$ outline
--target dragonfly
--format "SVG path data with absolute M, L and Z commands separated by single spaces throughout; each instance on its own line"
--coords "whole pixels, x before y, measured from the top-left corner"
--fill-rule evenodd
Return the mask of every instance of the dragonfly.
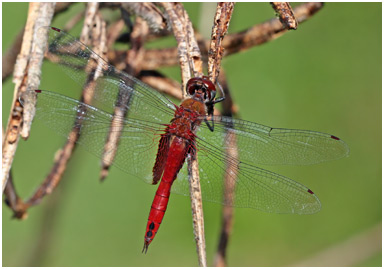
M 62 67 L 65 73 L 82 87 L 89 85 L 89 74 L 99 74 L 92 87 L 92 95 L 90 104 L 54 92 L 37 89 L 36 118 L 60 135 L 76 142 L 90 152 L 111 162 L 125 172 L 150 184 L 156 184 L 160 182 L 151 207 L 145 233 L 143 251 L 147 252 L 148 247 L 157 233 L 167 208 L 171 192 L 189 196 L 188 170 L 185 163 L 187 158 L 196 158 L 198 162 L 201 187 L 203 200 L 236 207 L 253 208 L 261 211 L 277 213 L 312 214 L 320 210 L 321 204 L 318 198 L 311 189 L 286 177 L 261 168 L 256 165 L 308 165 L 338 159 L 348 155 L 349 149 L 346 143 L 334 135 L 306 130 L 275 128 L 231 117 L 211 115 L 212 105 L 220 99 L 216 98 L 216 86 L 206 77 L 194 77 L 189 80 L 185 89 L 188 97 L 178 106 L 160 93 L 136 78 L 115 68 L 70 34 L 53 27 L 45 27 L 43 32 L 48 35 L 48 52 L 53 62 Z M 106 153 L 105 143 L 109 133 L 120 133 L 118 149 L 114 157 Z M 233 192 L 229 193 L 225 187 L 224 179 L 235 186 Z M 74 126 L 78 128 L 79 136 L 75 138 L 69 135 Z M 117 105 L 125 109 L 125 114 L 114 113 Z M 232 199 L 222 199 L 225 194 Z M 127 97 L 121 102 L 122 95 Z

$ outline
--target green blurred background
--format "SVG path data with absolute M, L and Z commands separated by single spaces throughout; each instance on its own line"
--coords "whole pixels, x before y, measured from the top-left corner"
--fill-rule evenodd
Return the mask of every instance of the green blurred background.
M 234 225 L 227 256 L 229 266 L 286 266 L 293 265 L 340 244 L 381 224 L 382 215 L 381 156 L 381 58 L 381 3 L 327 3 L 321 11 L 298 28 L 271 42 L 224 59 L 223 64 L 241 118 L 275 127 L 306 129 L 330 133 L 342 138 L 350 146 L 350 157 L 339 160 L 311 166 L 269 167 L 265 168 L 289 177 L 311 188 L 322 201 L 322 211 L 313 215 L 287 215 L 269 214 L 249 209 L 236 209 Z M 104 184 L 98 182 L 99 160 L 78 147 L 59 187 L 38 206 L 31 209 L 26 221 L 11 220 L 12 212 L 3 203 L 3 266 L 197 266 L 197 260 L 192 228 L 189 198 L 173 195 L 163 224 L 147 255 L 141 254 L 146 221 L 156 188 L 131 178 L 114 167 Z M 21 197 L 29 197 L 49 171 L 55 151 L 63 144 L 63 140 L 37 122 L 33 125 L 31 137 L 19 144 L 13 166 L 14 181 Z M 268 3 L 237 3 L 229 31 L 236 32 L 274 17 L 274 12 Z M 27 19 L 28 5 L 24 3 L 3 3 L 3 55 Z M 205 202 L 204 206 L 208 264 L 212 265 L 220 228 L 221 206 Z M 210 8 L 199 3 L 186 3 L 185 7 L 197 28 L 211 29 L 212 13 L 202 13 Z M 41 89 L 65 89 L 74 85 L 63 73 L 52 71 L 44 67 Z M 2 118 L 3 128 L 7 123 L 14 86 L 9 78 L 3 85 Z M 75 14 L 84 8 L 84 4 L 75 4 L 65 13 L 58 16 L 51 25 L 61 28 Z M 381 266 L 381 249 L 376 252 L 351 266 Z M 163 71 L 179 80 L 179 68 L 175 67 Z M 39 245 L 42 234 L 46 236 Z M 115 13 L 106 16 L 119 15 Z

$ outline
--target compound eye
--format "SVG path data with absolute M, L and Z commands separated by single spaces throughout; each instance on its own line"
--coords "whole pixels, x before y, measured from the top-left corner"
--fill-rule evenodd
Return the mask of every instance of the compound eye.
M 186 90 L 187 94 L 192 95 L 190 96 L 194 95 L 194 94 L 196 90 L 196 85 L 197 79 L 195 78 L 191 78 L 187 83 Z
M 207 97 L 206 101 L 211 101 L 215 98 L 216 92 L 216 88 L 212 82 L 206 77 L 203 78 L 204 84 L 204 89 L 206 89 L 208 99 Z

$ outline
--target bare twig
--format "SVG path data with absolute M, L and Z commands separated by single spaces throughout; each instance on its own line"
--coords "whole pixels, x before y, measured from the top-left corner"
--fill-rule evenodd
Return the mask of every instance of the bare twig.
M 217 251 L 214 262 L 214 266 L 227 266 L 226 261 L 226 251 L 232 229 L 233 221 L 233 208 L 229 205 L 233 204 L 235 196 L 235 189 L 236 181 L 232 179 L 236 176 L 238 170 L 227 165 L 224 181 L 225 181 L 224 190 L 224 204 L 222 212 L 222 220 L 220 236 Z M 236 138 L 236 134 L 228 130 L 225 140 L 227 150 L 226 154 L 230 156 L 235 159 L 238 159 L 238 155 Z
M 85 13 L 85 17 L 83 27 L 80 36 L 79 40 L 83 43 L 86 44 L 90 44 L 90 40 L 92 39 L 92 35 L 91 35 L 94 24 L 95 18 L 98 11 L 99 5 L 97 2 L 89 2 L 86 9 Z
M 192 74 L 200 76 L 202 73 L 202 66 L 201 55 L 195 40 L 192 26 L 188 16 L 182 5 L 178 3 L 162 3 L 168 16 L 173 31 L 178 44 L 178 52 L 181 70 L 182 80 L 182 89 L 186 88 L 187 81 L 191 78 Z M 188 171 L 190 187 L 191 204 L 192 210 L 193 224 L 196 244 L 199 264 L 201 266 L 207 266 L 206 259 L 206 253 L 204 229 L 204 222 L 201 191 L 197 159 L 195 154 L 190 154 L 187 160 L 188 164 Z
M 107 51 L 110 51 L 111 48 L 118 38 L 121 32 L 125 25 L 124 21 L 125 20 L 121 19 L 115 22 L 110 25 L 107 31 Z M 124 68 L 117 68 L 121 70 Z M 109 54 L 105 55 L 108 56 L 109 56 Z M 125 60 L 121 61 L 124 62 L 124 61 Z M 108 58 L 109 60 L 109 57 Z
M 208 59 L 208 75 L 211 81 L 215 83 L 219 74 L 220 70 L 221 61 L 224 49 L 222 46 L 222 42 L 227 32 L 230 20 L 233 12 L 234 4 L 233 2 L 222 2 L 218 3 L 214 20 L 208 54 L 209 58 Z
M 194 234 L 196 243 L 197 251 L 198 254 L 199 266 L 207 267 L 206 256 L 206 252 L 205 235 L 204 226 L 203 207 L 201 195 L 201 188 L 199 178 L 199 170 L 198 163 L 196 159 L 196 154 L 191 154 L 191 157 L 187 159 L 188 167 L 188 171 L 190 184 L 191 206 L 192 210 Z
M 275 18 L 254 26 L 244 31 L 238 33 L 228 34 L 223 41 L 224 53 L 223 57 L 266 43 L 279 37 L 288 31 L 280 22 L 278 18 Z M 165 66 L 173 66 L 178 64 L 177 55 L 177 48 L 168 48 L 166 49 L 153 49 L 145 51 L 145 57 L 143 61 L 142 69 L 156 69 Z M 299 24 L 304 22 L 310 18 L 315 14 L 323 7 L 323 3 L 313 2 L 312 2 L 299 5 L 294 8 L 294 13 Z M 206 50 L 208 50 L 210 41 L 206 41 L 203 43 Z M 201 51 L 205 50 L 200 46 Z M 122 52 L 115 52 L 118 54 Z
M 233 179 L 233 177 L 225 176 L 224 181 L 224 205 L 222 209 L 222 214 L 221 229 L 219 237 L 219 241 L 214 261 L 214 266 L 218 266 L 220 267 L 227 266 L 226 259 L 226 251 L 232 230 L 233 222 L 233 207 L 229 206 L 229 205 L 233 204 L 233 201 L 235 193 L 235 185 L 236 183 Z M 223 89 L 226 98 L 223 103 L 223 109 L 222 114 L 229 117 L 236 113 L 231 96 L 227 82 L 223 71 L 221 71 L 218 80 Z M 236 135 L 233 133 L 227 133 L 225 141 L 227 150 L 226 154 L 237 160 L 238 156 L 236 142 Z M 236 174 L 238 173 L 234 169 L 227 166 L 226 171 L 226 175 Z
M 51 193 L 59 183 L 67 166 L 67 164 L 73 153 L 76 143 L 79 138 L 82 121 L 82 117 L 77 117 L 68 140 L 62 149 L 58 152 L 56 160 L 50 173 L 41 186 L 37 190 L 33 196 L 26 202 L 30 205 L 37 205 L 45 195 Z M 92 43 L 96 52 L 102 55 L 105 50 L 106 46 L 106 24 L 98 12 L 98 7 L 93 3 L 89 3 L 87 7 L 85 22 L 82 32 L 88 44 Z M 86 104 L 90 104 L 93 96 L 93 90 L 95 86 L 95 82 L 101 74 L 98 72 L 90 71 L 90 77 L 87 81 L 87 83 L 84 87 L 81 100 Z M 89 61 L 90 70 L 96 70 L 97 63 Z M 85 106 L 81 106 L 78 110 L 78 115 L 80 115 L 87 109 Z
M 156 32 L 163 30 L 167 28 L 166 20 L 164 16 L 160 10 L 155 5 L 155 4 L 147 2 L 141 3 L 126 2 L 122 3 L 122 8 L 126 9 L 128 11 L 141 17 L 147 22 L 148 26 L 150 29 L 155 31 Z
M 141 80 L 150 86 L 157 89 L 159 92 L 164 93 L 177 99 L 180 100 L 182 99 L 181 84 L 178 82 L 172 79 L 163 76 L 159 73 L 154 71 L 142 71 L 139 76 Z
M 279 19 L 275 18 L 260 24 L 252 27 L 242 32 L 228 35 L 224 41 L 223 40 L 223 45 L 225 49 L 224 56 L 239 52 L 275 39 L 279 37 L 288 31 L 286 27 L 280 23 Z M 294 8 L 294 13 L 299 24 L 305 21 L 313 15 L 322 8 L 323 4 L 311 2 L 300 5 Z
M 293 13 L 293 11 L 289 3 L 290 2 L 271 2 L 271 4 L 274 9 L 279 16 L 281 23 L 287 28 L 296 30 L 297 28 L 297 21 Z
M 20 51 L 24 33 L 24 28 L 20 30 L 20 31 L 15 38 L 13 43 L 5 54 L 2 60 L 2 68 L 3 66 L 2 75 L 2 81 L 3 81 L 9 77 L 13 71 L 16 60 L 17 55 Z M 54 17 L 55 16 L 67 10 L 72 3 L 69 3 L 61 2 L 56 4 L 55 9 Z
M 220 65 L 223 53 L 222 41 L 227 32 L 234 6 L 234 3 L 218 3 L 216 13 L 214 20 L 214 24 L 212 31 L 210 46 L 208 56 L 208 71 L 211 81 L 216 82 L 220 73 Z M 228 175 L 235 175 L 238 173 L 234 169 L 227 165 L 224 181 L 224 204 L 222 214 L 222 228 L 217 251 L 214 262 L 214 266 L 226 266 L 226 250 L 232 228 L 233 216 L 233 209 L 228 205 L 233 204 L 232 198 L 234 198 L 235 182 L 232 176 Z M 230 156 L 234 159 L 238 158 L 236 143 L 236 135 L 233 133 L 227 133 L 225 141 L 227 150 L 226 154 Z M 222 86 L 227 99 L 224 108 L 224 114 L 231 117 L 232 100 L 224 75 L 220 75 L 220 80 L 223 84 Z
M 119 100 L 117 100 L 114 112 L 114 116 L 111 122 L 110 129 L 104 149 L 102 160 L 102 168 L 99 179 L 104 180 L 108 173 L 108 171 L 114 159 L 116 154 L 121 133 L 124 126 L 118 123 L 126 116 L 127 110 L 127 105 L 131 97 L 130 92 L 126 91 L 120 91 L 118 95 Z M 126 73 L 136 77 L 140 70 L 143 57 L 143 45 L 145 41 L 145 38 L 148 33 L 148 24 L 139 17 L 137 17 L 130 37 L 132 48 L 128 51 L 127 56 L 126 63 L 128 63 L 125 69 Z M 131 86 L 132 81 L 126 81 L 127 86 Z
M 61 180 L 67 166 L 67 164 L 72 155 L 75 148 L 75 144 L 80 135 L 79 133 L 82 122 L 81 117 L 77 117 L 74 127 L 69 135 L 69 139 L 61 150 L 58 152 L 57 157 L 50 173 L 31 198 L 27 202 L 30 206 L 38 204 L 45 195 L 52 193 Z M 91 3 L 87 5 L 86 16 L 84 26 L 82 30 L 83 37 L 87 43 L 93 43 L 95 50 L 99 51 L 100 55 L 103 52 L 106 45 L 106 27 L 105 23 L 97 12 L 98 8 L 97 4 Z M 92 99 L 95 82 L 100 74 L 101 73 L 90 72 L 90 74 L 94 74 L 94 76 L 88 79 L 88 82 L 85 86 L 82 93 L 82 99 L 85 104 L 90 104 Z M 78 114 L 83 112 L 87 108 L 83 106 L 78 110 Z M 92 64 L 93 62 L 88 63 Z
M 13 195 L 12 201 L 16 201 L 16 206 L 10 206 L 17 218 L 23 218 L 27 215 L 26 210 L 30 207 L 39 204 L 45 195 L 50 194 L 56 187 L 59 183 L 66 168 L 68 162 L 72 155 L 75 145 L 75 144 L 79 137 L 79 133 L 82 122 L 82 117 L 77 117 L 74 127 L 69 135 L 69 139 L 64 146 L 56 155 L 55 162 L 49 174 L 44 181 L 30 198 L 24 203 L 15 195 Z M 96 46 L 95 50 L 102 54 L 106 46 L 106 25 L 98 13 L 92 15 L 93 17 L 93 27 L 90 29 L 92 33 L 88 35 L 92 37 L 93 44 Z M 87 81 L 82 94 L 82 101 L 87 104 L 90 104 L 93 94 L 93 90 L 97 77 L 101 75 L 99 72 L 91 72 L 89 73 L 93 75 Z M 91 70 L 96 70 L 97 63 L 90 61 L 89 64 Z M 78 114 L 83 113 L 86 108 L 87 107 L 83 106 L 78 109 Z M 15 189 L 11 185 L 10 190 Z
M 192 72 L 202 73 L 202 64 L 200 64 L 201 56 L 198 55 L 199 51 L 196 50 L 197 44 L 194 38 L 192 25 L 186 12 L 181 4 L 175 3 L 166 3 L 162 3 L 169 18 L 170 23 L 176 39 L 178 44 L 177 48 L 178 54 L 179 63 L 181 68 L 182 82 L 182 89 L 186 89 L 185 88 L 188 81 L 192 76 Z M 191 59 L 190 57 L 194 57 L 196 59 Z
M 142 68 L 146 70 L 154 70 L 160 67 L 174 66 L 179 64 L 178 53 L 177 48 L 165 48 L 161 49 L 146 49 L 142 65 Z M 109 52 L 108 58 L 115 66 L 119 66 L 119 63 L 121 63 L 120 59 L 124 59 L 127 52 L 123 51 L 114 50 Z
M 6 204 L 10 207 L 13 212 L 13 218 L 24 220 L 28 217 L 26 210 L 28 207 L 18 195 L 15 189 L 13 182 L 13 178 L 11 172 L 10 172 L 8 181 L 6 186 L 4 190 Z
M 22 44 L 21 51 L 18 57 L 18 61 L 15 67 L 14 78 L 15 88 L 13 102 L 3 145 L 2 166 L 2 182 L 4 190 L 13 159 L 17 146 L 19 138 L 19 132 L 23 131 L 24 138 L 28 136 L 30 122 L 25 120 L 32 121 L 32 116 L 25 110 L 28 108 L 24 107 L 24 113 L 19 100 L 20 95 L 27 90 L 27 87 L 38 87 L 40 80 L 40 72 L 43 59 L 43 49 L 44 41 L 37 38 L 35 34 L 38 28 L 44 25 L 50 24 L 51 19 L 54 11 L 54 4 L 38 3 L 31 3 L 30 7 Z

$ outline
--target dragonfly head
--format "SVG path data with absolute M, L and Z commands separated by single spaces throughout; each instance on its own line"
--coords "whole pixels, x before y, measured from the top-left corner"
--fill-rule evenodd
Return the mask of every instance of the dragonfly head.
M 186 91 L 190 96 L 195 99 L 201 101 L 205 103 L 212 103 L 216 95 L 216 88 L 215 86 L 207 76 L 202 76 L 204 77 L 196 77 L 192 78 L 187 82 Z

